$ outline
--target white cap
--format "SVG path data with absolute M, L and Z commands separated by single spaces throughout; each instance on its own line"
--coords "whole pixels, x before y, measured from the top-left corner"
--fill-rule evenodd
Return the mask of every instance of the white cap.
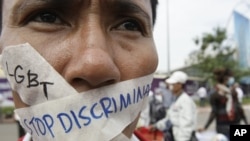
M 181 71 L 178 71 L 174 72 L 167 80 L 166 78 L 166 83 L 172 84 L 179 83 L 183 84 L 186 83 L 186 82 L 188 78 L 187 74 Z

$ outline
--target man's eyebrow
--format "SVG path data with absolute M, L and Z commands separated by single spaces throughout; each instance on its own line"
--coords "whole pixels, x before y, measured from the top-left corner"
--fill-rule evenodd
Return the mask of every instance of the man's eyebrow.
M 149 14 L 138 5 L 131 0 L 113 0 L 111 3 L 111 7 L 114 11 L 115 12 L 129 14 L 138 14 L 142 16 L 148 20 L 149 21 L 151 21 Z
M 27 8 L 33 7 L 34 8 L 35 6 L 46 5 L 56 7 L 67 7 L 71 5 L 76 2 L 81 2 L 81 0 L 19 0 L 14 7 L 13 11 L 19 12 L 26 9 Z
M 52 10 L 52 9 L 55 10 L 65 11 L 66 10 L 71 8 L 69 7 L 76 7 L 76 6 L 81 4 L 81 2 L 89 2 L 89 0 L 84 1 L 82 0 L 18 0 L 17 2 L 11 10 L 12 14 L 12 21 L 13 25 L 14 25 L 19 22 L 21 18 L 22 20 L 22 15 L 26 15 L 26 14 L 34 11 L 35 10 L 40 10 L 44 8 Z M 24 24 L 23 22 L 22 24 Z

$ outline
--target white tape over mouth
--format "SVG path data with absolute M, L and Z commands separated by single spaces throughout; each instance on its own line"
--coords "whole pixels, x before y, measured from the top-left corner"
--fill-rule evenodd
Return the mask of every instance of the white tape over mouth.
M 5 47 L 2 54 L 1 64 L 6 76 L 10 83 L 12 90 L 17 91 L 19 95 L 23 102 L 29 105 L 34 105 L 42 103 L 51 100 L 64 97 L 73 94 L 77 94 L 78 92 L 66 82 L 64 78 L 59 74 L 57 72 L 33 47 L 26 43 L 27 44 L 22 44 L 15 46 Z
M 147 102 L 146 99 L 149 93 L 153 76 L 152 74 L 150 75 L 130 80 L 80 93 L 70 86 L 61 75 L 57 73 L 51 65 L 34 49 L 28 44 L 14 46 L 5 48 L 2 55 L 2 66 L 12 87 L 20 96 L 23 102 L 33 106 L 19 109 L 15 111 L 21 118 L 20 122 L 27 132 L 32 134 L 33 140 L 37 141 L 50 141 L 48 140 L 59 141 L 77 140 L 106 141 L 115 140 L 115 138 L 120 136 L 125 127 L 135 120 L 144 106 Z

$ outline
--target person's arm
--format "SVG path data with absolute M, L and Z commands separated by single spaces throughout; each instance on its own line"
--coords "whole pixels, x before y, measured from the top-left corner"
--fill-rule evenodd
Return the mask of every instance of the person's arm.
M 214 114 L 213 109 L 210 113 L 209 119 L 207 121 L 204 127 L 205 130 L 208 128 L 214 119 L 215 117 L 215 112 Z
M 204 127 L 204 130 L 206 130 L 210 125 L 216 116 L 216 109 L 217 111 L 216 105 L 216 101 L 215 94 L 212 94 L 212 96 L 210 98 L 211 111 L 208 119 Z
M 243 108 L 239 103 L 239 107 L 241 119 L 243 119 L 244 122 L 247 126 L 248 122 Z
M 153 126 L 157 129 L 161 131 L 167 130 L 166 129 L 167 124 L 166 126 L 166 124 L 169 119 L 167 115 L 166 116 L 166 117 L 160 120 L 155 124 Z
M 210 111 L 209 117 L 204 127 L 197 130 L 201 132 L 202 131 L 206 130 L 208 128 L 215 118 L 216 114 L 215 96 L 213 93 L 210 98 L 211 112 Z

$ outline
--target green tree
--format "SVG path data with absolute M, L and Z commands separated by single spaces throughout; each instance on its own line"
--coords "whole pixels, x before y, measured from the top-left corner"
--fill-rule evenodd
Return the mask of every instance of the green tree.
M 232 46 L 234 45 L 226 45 L 225 42 L 227 38 L 227 34 L 226 29 L 225 29 L 218 27 L 214 29 L 212 33 L 204 33 L 202 37 L 198 37 L 194 40 L 195 44 L 199 47 L 199 50 L 197 50 L 191 53 L 189 57 L 188 64 L 189 65 L 191 65 L 200 71 L 203 76 L 204 77 L 208 79 L 212 78 L 213 74 L 212 73 L 215 68 L 222 67 L 230 68 L 234 73 L 234 75 L 237 79 L 243 75 L 248 74 L 250 73 L 247 71 L 242 70 L 239 66 L 239 65 L 234 56 L 235 56 L 236 51 L 235 47 Z

